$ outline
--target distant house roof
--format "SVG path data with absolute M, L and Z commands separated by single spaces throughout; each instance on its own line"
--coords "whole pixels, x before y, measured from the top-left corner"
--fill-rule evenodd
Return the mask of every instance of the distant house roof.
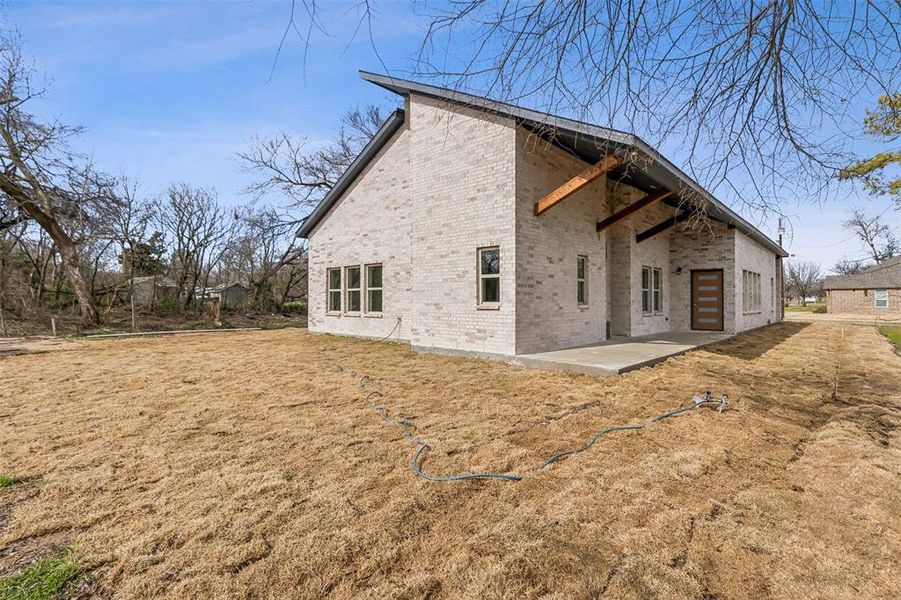
M 823 287 L 827 290 L 854 289 L 880 289 L 901 288 L 901 255 L 872 266 L 859 273 L 851 275 L 829 276 L 825 278 Z
M 707 201 L 707 213 L 712 217 L 738 229 L 779 256 L 785 257 L 789 254 L 772 240 L 712 195 L 649 145 L 635 135 L 444 88 L 362 71 L 360 75 L 363 79 L 403 96 L 413 93 L 436 98 L 460 105 L 469 106 L 514 119 L 517 124 L 548 138 L 556 144 L 574 153 L 587 162 L 598 162 L 606 152 L 627 153 L 637 151 L 646 159 L 647 166 L 639 170 L 625 165 L 611 172 L 610 177 L 627 183 L 647 193 L 664 187 L 674 192 L 674 198 L 668 202 L 679 203 L 678 195 L 694 192 Z M 306 237 L 402 124 L 404 117 L 403 111 L 396 111 L 388 120 L 321 202 L 300 227 L 297 233 L 298 237 Z
M 209 292 L 220 292 L 226 289 L 234 287 L 239 287 L 243 289 L 247 289 L 247 286 L 239 282 L 232 282 L 230 283 L 223 283 L 212 286 L 205 289 Z
M 160 287 L 176 287 L 177 285 L 175 281 L 169 277 L 165 276 L 140 276 L 133 279 L 133 284 L 139 284 L 147 282 L 151 282 Z

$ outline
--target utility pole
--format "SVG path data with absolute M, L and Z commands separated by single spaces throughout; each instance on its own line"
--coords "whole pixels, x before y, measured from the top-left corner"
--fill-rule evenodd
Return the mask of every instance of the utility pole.
M 784 304 L 785 300 L 784 289 L 784 257 L 778 257 L 779 269 L 780 295 L 779 299 L 780 313 L 780 320 L 784 320 Z M 783 246 L 783 237 L 785 230 L 783 223 L 783 218 L 779 216 L 778 223 L 778 244 L 781 249 Z

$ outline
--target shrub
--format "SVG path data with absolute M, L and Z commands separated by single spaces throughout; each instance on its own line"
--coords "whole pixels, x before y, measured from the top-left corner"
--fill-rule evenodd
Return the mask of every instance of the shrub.
M 825 306 L 815 306 L 812 312 L 814 313 L 818 313 L 822 314 L 823 313 L 827 313 L 827 307 Z

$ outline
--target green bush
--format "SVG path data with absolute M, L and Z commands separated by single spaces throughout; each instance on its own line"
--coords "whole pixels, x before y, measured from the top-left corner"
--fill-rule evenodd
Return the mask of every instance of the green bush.
M 827 313 L 827 307 L 825 306 L 815 306 L 812 312 L 821 314 L 823 313 Z
M 302 314 L 306 314 L 308 308 L 306 300 L 295 300 L 284 303 L 283 307 L 283 311 L 288 312 Z

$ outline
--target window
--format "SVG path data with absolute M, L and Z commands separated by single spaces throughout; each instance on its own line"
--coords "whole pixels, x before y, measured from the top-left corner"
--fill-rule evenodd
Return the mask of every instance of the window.
M 641 289 L 641 297 L 642 313 L 648 315 L 662 313 L 662 272 L 661 268 L 642 266 Z
M 361 274 L 359 266 L 350 266 L 345 268 L 345 313 L 359 313 L 361 308 Z
M 742 270 L 742 280 L 743 314 L 757 313 L 761 311 L 761 274 L 746 270 Z
M 660 268 L 654 268 L 652 271 L 652 301 L 654 313 L 662 313 L 662 272 Z
M 874 290 L 874 304 L 876 308 L 888 308 L 888 294 L 887 290 Z
M 500 303 L 500 259 L 498 246 L 490 248 L 483 248 L 478 250 L 478 265 L 479 305 L 491 305 Z
M 774 313 L 776 304 L 775 299 L 775 283 L 774 278 L 770 278 L 771 298 L 771 302 L 770 311 Z
M 327 270 L 327 311 L 332 313 L 341 312 L 341 300 L 342 296 L 341 287 L 341 268 L 331 268 Z
M 577 256 L 577 302 L 580 306 L 584 306 L 588 304 L 587 271 L 587 257 L 583 256 Z
M 383 288 L 382 277 L 382 264 L 366 265 L 366 313 L 382 313 Z

